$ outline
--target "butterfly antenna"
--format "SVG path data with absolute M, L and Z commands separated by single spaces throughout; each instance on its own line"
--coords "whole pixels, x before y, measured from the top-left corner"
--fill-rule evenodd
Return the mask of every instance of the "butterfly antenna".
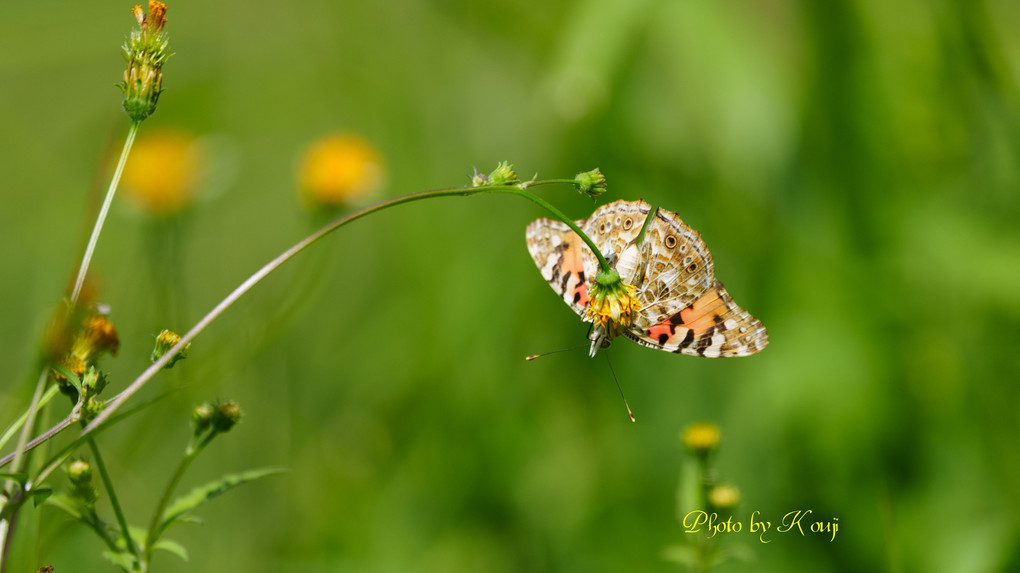
M 530 361 L 538 358 L 552 354 L 568 351 L 574 350 L 585 347 L 586 345 L 583 344 L 563 349 L 560 349 L 534 355 L 526 356 L 526 361 Z
M 607 363 L 609 364 L 610 370 L 615 381 L 624 403 L 629 417 L 632 422 L 636 422 L 635 416 L 634 416 L 625 396 L 609 357 L 609 353 L 608 351 L 604 353 L 607 359 Z

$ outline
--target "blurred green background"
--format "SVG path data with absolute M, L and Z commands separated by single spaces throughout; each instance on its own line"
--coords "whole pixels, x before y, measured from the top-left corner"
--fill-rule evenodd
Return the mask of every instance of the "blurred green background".
M 1020 360 L 1020 198 L 1020 5 L 1012 1 L 722 1 L 580 0 L 563 3 L 433 1 L 261 3 L 170 1 L 171 49 L 160 106 L 141 133 L 172 127 L 203 138 L 206 164 L 197 200 L 179 217 L 153 219 L 118 196 L 94 260 L 92 272 L 122 339 L 119 356 L 102 362 L 118 391 L 146 367 L 153 334 L 166 327 L 184 331 L 260 265 L 328 219 L 302 207 L 296 180 L 302 151 L 316 138 L 338 131 L 357 134 L 379 150 L 386 182 L 374 198 L 468 183 L 471 173 L 510 159 L 523 177 L 566 177 L 598 166 L 609 179 L 608 200 L 641 198 L 678 213 L 706 239 L 730 294 L 769 327 L 771 346 L 752 358 L 715 360 L 677 356 L 619 341 L 610 349 L 613 363 L 639 422 L 629 423 L 605 360 L 576 351 L 525 363 L 523 356 L 584 342 L 586 328 L 544 283 L 524 247 L 524 226 L 542 213 L 529 202 L 503 196 L 440 199 L 399 207 L 343 227 L 259 286 L 197 340 L 188 359 L 147 386 L 142 395 L 181 390 L 100 438 L 130 521 L 145 524 L 189 434 L 188 412 L 199 401 L 229 397 L 243 405 L 245 422 L 210 446 L 185 478 L 183 491 L 226 472 L 279 464 L 292 470 L 219 497 L 199 512 L 205 522 L 170 531 L 192 552 L 189 564 L 163 553 L 155 561 L 157 571 L 671 571 L 663 548 L 692 540 L 676 519 L 676 490 L 685 455 L 678 434 L 686 424 L 707 419 L 722 428 L 718 474 L 741 490 L 737 519 L 809 508 L 819 520 L 839 519 L 838 537 L 778 535 L 767 545 L 748 533 L 724 535 L 721 544 L 749 546 L 755 562 L 728 561 L 719 571 L 1020 571 Z M 0 364 L 0 414 L 5 426 L 30 400 L 36 346 L 81 251 L 127 122 L 116 87 L 124 68 L 117 49 L 132 25 L 129 2 L 0 3 Z M 52 508 L 23 511 L 10 570 L 110 571 L 93 534 Z M 592 202 L 565 188 L 542 188 L 543 195 L 577 219 L 589 215 Z M 67 413 L 62 399 L 49 415 L 51 422 Z

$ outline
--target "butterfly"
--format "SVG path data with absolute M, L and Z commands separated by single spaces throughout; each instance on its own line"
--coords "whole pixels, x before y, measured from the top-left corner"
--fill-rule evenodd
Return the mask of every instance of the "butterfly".
M 637 306 L 621 334 L 642 345 L 666 351 L 694 356 L 715 357 L 749 356 L 768 345 L 768 336 L 763 324 L 737 305 L 714 275 L 712 256 L 698 233 L 684 223 L 676 213 L 657 209 L 649 220 L 650 206 L 646 201 L 618 201 L 598 207 L 589 218 L 575 222 L 591 239 L 626 285 L 634 287 Z M 563 222 L 542 218 L 531 223 L 525 232 L 528 250 L 544 278 L 576 313 L 585 317 L 599 265 L 597 258 L 584 241 Z M 614 335 L 612 330 L 593 328 L 589 335 L 592 356 L 601 348 L 607 348 Z

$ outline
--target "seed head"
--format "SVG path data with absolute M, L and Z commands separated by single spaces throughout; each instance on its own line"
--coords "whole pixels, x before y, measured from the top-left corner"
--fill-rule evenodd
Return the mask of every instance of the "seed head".
M 131 32 L 122 48 L 127 67 L 120 87 L 124 95 L 123 108 L 135 122 L 139 122 L 147 118 L 155 111 L 159 96 L 162 92 L 162 66 L 171 54 L 168 48 L 168 38 L 163 29 L 166 23 L 166 5 L 156 0 L 149 0 L 147 16 L 138 4 L 131 10 L 140 27 Z

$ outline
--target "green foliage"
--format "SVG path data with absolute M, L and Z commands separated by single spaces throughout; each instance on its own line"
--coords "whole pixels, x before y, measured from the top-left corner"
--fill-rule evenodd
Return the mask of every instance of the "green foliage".
M 1020 330 L 1020 174 L 1019 5 L 1011 0 L 762 2 L 323 2 L 265 5 L 180 1 L 169 5 L 175 55 L 158 108 L 141 130 L 182 129 L 200 138 L 206 169 L 190 209 L 173 218 L 150 218 L 124 196 L 116 199 L 91 271 L 119 322 L 122 347 L 110 369 L 110 394 L 147 366 L 152 333 L 165 325 L 183 330 L 266 260 L 322 223 L 296 200 L 294 165 L 306 143 L 329 131 L 357 132 L 380 150 L 386 183 L 374 199 L 461 182 L 467 167 L 510 158 L 521 168 L 552 176 L 598 165 L 612 183 L 599 201 L 641 198 L 677 213 L 708 242 L 719 280 L 770 329 L 771 345 L 756 357 L 724 361 L 666 355 L 619 340 L 608 350 L 639 422 L 628 422 L 606 364 L 576 351 L 525 362 L 523 356 L 585 342 L 586 328 L 549 289 L 523 249 L 523 229 L 541 210 L 507 197 L 452 198 L 416 203 L 359 222 L 319 243 L 225 314 L 186 361 L 160 374 L 137 400 L 174 388 L 175 394 L 100 436 L 130 519 L 151 508 L 180 444 L 181 412 L 213 395 L 243 402 L 250 418 L 225 448 L 195 466 L 195 484 L 251 465 L 284 464 L 293 469 L 286 480 L 268 480 L 201 509 L 206 527 L 174 529 L 191 560 L 157 559 L 159 570 L 413 571 L 663 571 L 662 548 L 684 539 L 674 509 L 681 450 L 674 435 L 689 422 L 710 417 L 726 431 L 716 466 L 742 487 L 742 511 L 760 510 L 774 521 L 790 510 L 811 509 L 844 525 L 835 541 L 785 536 L 764 546 L 748 534 L 756 571 L 1010 571 L 1020 565 L 1020 460 L 1016 452 Z M 3 88 L 0 192 L 0 362 L 8 368 L 0 388 L 0 418 L 5 424 L 25 411 L 37 373 L 25 373 L 101 197 L 90 183 L 111 170 L 124 120 L 112 89 L 128 11 L 119 4 L 8 2 L 0 10 Z M 40 550 L 59 571 L 105 572 L 93 539 L 68 534 L 61 521 L 24 509 L 10 555 L 10 571 L 35 571 Z M 591 199 L 551 188 L 541 193 L 573 218 L 592 212 Z M 33 461 L 44 460 L 76 437 L 71 428 Z M 727 560 L 718 571 L 745 571 L 747 565 Z
M 193 522 L 188 513 L 213 498 L 241 485 L 266 476 L 284 472 L 288 470 L 281 468 L 263 468 L 224 476 L 219 479 L 195 488 L 187 494 L 178 498 L 171 503 L 164 513 L 158 530 L 159 534 L 176 523 Z

